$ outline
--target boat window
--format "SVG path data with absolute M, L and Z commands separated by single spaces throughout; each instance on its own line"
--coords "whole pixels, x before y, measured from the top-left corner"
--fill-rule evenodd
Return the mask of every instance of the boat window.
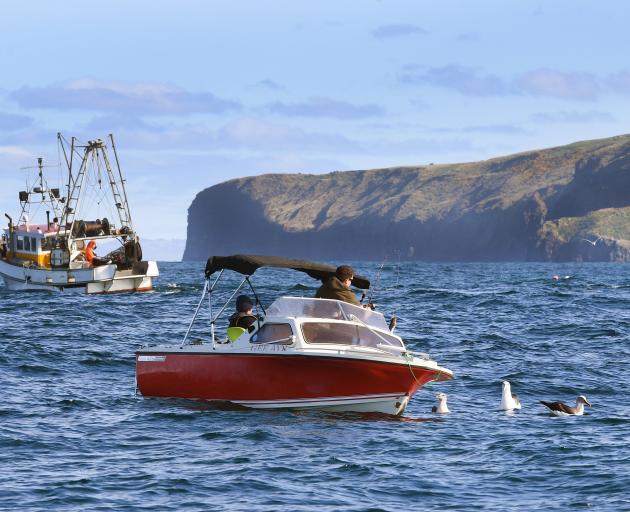
M 36 252 L 37 250 L 37 239 L 33 237 L 31 239 L 31 251 Z
M 355 345 L 359 345 L 359 334 L 357 325 L 342 323 L 309 323 L 302 324 L 303 336 L 308 343 L 327 343 Z
M 250 339 L 251 344 L 268 344 L 289 345 L 293 343 L 293 332 L 289 324 L 279 323 L 265 323 Z
M 47 251 L 51 249 L 52 248 L 51 245 L 52 239 L 48 238 L 43 238 L 41 242 L 41 247 L 42 251 Z
M 24 237 L 22 236 L 17 236 L 17 250 L 19 251 L 24 250 Z
M 388 334 L 374 331 L 364 326 L 360 326 L 355 324 L 336 322 L 306 322 L 302 324 L 302 329 L 305 340 L 309 343 L 326 344 L 338 344 L 377 347 L 380 345 L 390 345 L 403 348 L 402 342 L 397 338 Z
M 296 297 L 281 297 L 272 303 L 267 312 L 268 316 L 300 317 L 317 318 L 340 320 L 351 320 L 355 318 L 360 322 L 380 329 L 387 330 L 388 326 L 382 313 L 350 304 L 341 301 L 328 299 L 319 299 Z
M 30 252 L 30 237 L 24 237 L 24 250 Z

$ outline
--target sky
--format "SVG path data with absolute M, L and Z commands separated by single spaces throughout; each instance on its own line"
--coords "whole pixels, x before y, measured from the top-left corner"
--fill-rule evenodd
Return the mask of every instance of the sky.
M 28 169 L 40 155 L 57 175 L 60 163 L 56 132 L 85 141 L 114 133 L 136 229 L 144 239 L 185 239 L 188 209 L 196 194 L 205 188 L 230 179 L 267 173 L 321 173 L 344 170 L 471 161 L 630 132 L 630 31 L 630 3 L 623 1 L 435 1 L 321 0 L 317 2 L 275 1 L 112 1 L 98 5 L 68 0 L 4 3 L 0 18 L 0 213 L 19 214 L 17 191 L 23 189 Z

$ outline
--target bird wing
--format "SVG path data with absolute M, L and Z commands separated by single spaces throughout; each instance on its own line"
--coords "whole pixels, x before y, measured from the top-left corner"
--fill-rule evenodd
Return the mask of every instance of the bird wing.
M 551 402 L 541 401 L 540 403 L 549 409 L 553 411 L 560 412 L 567 414 L 575 414 L 575 408 L 571 407 L 567 405 L 562 402 Z

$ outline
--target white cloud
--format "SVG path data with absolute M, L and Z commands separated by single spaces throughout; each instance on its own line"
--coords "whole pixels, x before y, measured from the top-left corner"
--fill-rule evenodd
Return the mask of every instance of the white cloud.
M 20 158 L 34 158 L 34 156 L 31 152 L 24 148 L 17 146 L 0 146 L 0 155 L 4 156 Z
M 469 67 L 456 65 L 449 65 L 440 67 L 428 68 L 417 66 L 406 66 L 399 75 L 399 81 L 404 84 L 415 85 L 428 85 L 456 90 L 462 94 L 473 96 L 489 96 L 504 95 L 511 92 L 508 86 L 502 78 L 496 75 L 484 73 L 477 69 Z
M 486 97 L 521 94 L 584 101 L 594 101 L 602 89 L 599 78 L 595 74 L 572 71 L 561 71 L 544 68 L 528 71 L 511 78 L 506 78 L 474 68 L 460 65 L 451 64 L 446 66 L 429 68 L 420 66 L 406 66 L 399 74 L 398 79 L 401 83 L 411 85 L 427 85 L 454 90 L 464 95 Z M 624 77 L 619 76 L 615 83 L 620 84 L 624 83 Z M 628 90 L 630 93 L 630 76 L 628 82 Z
M 518 135 L 525 134 L 528 132 L 521 127 L 513 124 L 490 124 L 488 125 L 478 125 L 468 126 L 462 129 L 464 132 L 473 133 L 491 133 L 513 135 Z
M 218 147 L 238 147 L 262 150 L 277 149 L 297 149 L 339 152 L 356 151 L 360 149 L 359 144 L 341 135 L 318 132 L 308 132 L 296 127 L 276 124 L 252 118 L 244 118 L 227 124 L 217 132 L 215 142 Z
M 93 79 L 85 78 L 41 87 L 23 87 L 10 93 L 9 97 L 26 109 L 80 110 L 119 113 L 130 113 L 147 116 L 156 115 L 187 115 L 197 113 L 219 114 L 240 109 L 240 104 L 234 101 L 221 99 L 209 92 L 190 92 L 171 84 L 146 82 L 98 81 Z
M 529 71 L 520 75 L 516 80 L 517 90 L 536 96 L 544 96 L 567 99 L 592 101 L 596 99 L 600 89 L 597 77 L 593 74 L 580 72 L 565 72 L 546 68 Z
M 537 113 L 532 116 L 532 120 L 537 123 L 558 124 L 588 124 L 596 122 L 611 122 L 615 121 L 615 117 L 607 112 L 595 110 L 590 110 L 588 111 L 561 111 L 554 113 Z
M 630 94 L 630 71 L 624 71 L 622 72 L 616 73 L 608 77 L 607 83 L 611 88 L 614 91 L 621 94 Z
M 118 140 L 135 149 L 221 151 L 245 150 L 266 153 L 272 151 L 317 151 L 325 154 L 348 153 L 362 151 L 359 143 L 342 135 L 313 131 L 307 131 L 295 126 L 269 122 L 258 118 L 248 117 L 236 119 L 215 129 L 201 123 L 164 123 L 146 122 L 131 116 L 108 116 L 94 118 L 83 130 L 87 132 L 106 129 L 115 133 Z
M 304 102 L 287 104 L 279 102 L 272 103 L 267 107 L 271 112 L 292 117 L 328 118 L 343 119 L 359 119 L 382 116 L 384 112 L 380 106 L 373 104 L 367 104 L 357 105 L 347 102 L 321 97 L 314 97 Z

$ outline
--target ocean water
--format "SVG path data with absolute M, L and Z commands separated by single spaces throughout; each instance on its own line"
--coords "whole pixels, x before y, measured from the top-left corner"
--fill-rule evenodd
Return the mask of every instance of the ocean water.
M 134 393 L 134 350 L 142 344 L 181 340 L 202 288 L 202 263 L 163 263 L 154 293 L 89 296 L 78 293 L 13 293 L 0 286 L 0 510 L 158 510 L 162 511 L 253 510 L 397 511 L 402 510 L 630 510 L 630 266 L 614 264 L 386 264 L 378 280 L 378 263 L 356 263 L 355 268 L 379 283 L 373 299 L 388 318 L 395 311 L 399 318 L 398 331 L 413 349 L 425 352 L 455 372 L 455 380 L 424 387 L 412 400 L 403 417 L 312 412 L 248 410 L 191 401 L 144 399 Z M 277 295 L 312 295 L 318 283 L 295 271 L 260 270 L 252 279 L 266 305 Z M 578 394 L 585 394 L 594 406 L 582 417 L 558 418 L 548 415 L 538 401 L 559 399 L 573 403 Z M 498 410 L 502 379 L 510 380 L 524 407 L 511 415 Z M 430 412 L 437 391 L 448 393 L 451 414 L 440 418 Z M 207 326 L 199 323 L 192 336 L 204 336 Z

